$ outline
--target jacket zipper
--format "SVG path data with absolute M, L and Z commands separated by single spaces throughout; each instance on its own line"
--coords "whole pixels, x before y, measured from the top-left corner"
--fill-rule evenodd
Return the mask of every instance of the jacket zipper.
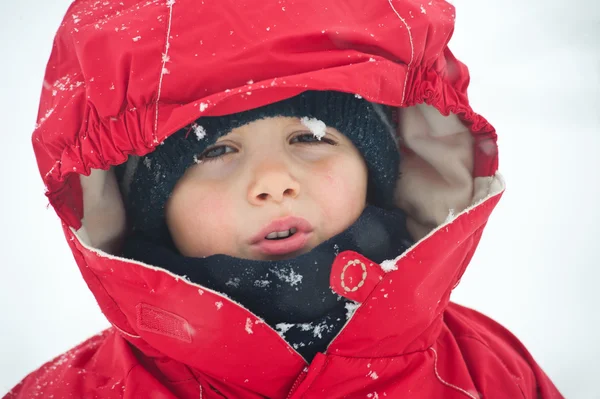
M 307 375 L 308 369 L 306 366 L 298 376 L 293 385 L 286 399 L 290 399 L 298 388 L 302 382 L 303 382 Z

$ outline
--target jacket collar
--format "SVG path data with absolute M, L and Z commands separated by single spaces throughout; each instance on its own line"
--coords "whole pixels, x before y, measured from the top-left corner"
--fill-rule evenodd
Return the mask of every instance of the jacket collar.
M 268 397 L 282 397 L 290 389 L 297 376 L 307 365 L 303 358 L 270 327 L 244 307 L 221 294 L 185 280 L 162 269 L 106 254 L 86 246 L 72 230 L 65 228 L 82 273 L 108 319 L 123 336 L 148 356 L 172 358 L 197 371 Z M 448 304 L 452 290 L 458 283 L 476 247 L 489 216 L 501 196 L 499 192 L 436 229 L 395 260 L 383 262 L 383 267 L 353 251 L 339 253 L 332 265 L 331 284 L 336 292 L 356 302 L 356 309 L 348 309 L 354 314 L 329 346 L 326 353 L 357 358 L 389 357 L 426 349 L 436 338 L 442 325 L 442 315 Z

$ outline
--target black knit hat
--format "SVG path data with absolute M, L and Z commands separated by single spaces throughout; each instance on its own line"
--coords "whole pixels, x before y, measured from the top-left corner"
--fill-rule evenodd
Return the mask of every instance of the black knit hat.
M 165 240 L 168 236 L 165 218 L 165 205 L 178 181 L 184 174 L 187 168 L 195 164 L 197 155 L 216 142 L 218 138 L 237 128 L 256 120 L 277 116 L 315 118 L 338 130 L 351 140 L 365 160 L 368 170 L 368 187 L 367 200 L 370 204 L 387 209 L 392 208 L 394 192 L 400 158 L 395 139 L 395 130 L 390 107 L 369 102 L 356 95 L 330 91 L 307 91 L 297 96 L 275 103 L 251 110 L 219 117 L 202 117 L 193 124 L 173 134 L 152 152 L 143 157 L 130 157 L 129 161 L 116 169 L 128 216 L 133 230 L 157 241 Z

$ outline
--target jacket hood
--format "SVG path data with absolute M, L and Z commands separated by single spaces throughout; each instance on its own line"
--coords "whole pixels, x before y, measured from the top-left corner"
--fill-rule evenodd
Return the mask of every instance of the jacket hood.
M 245 308 L 222 295 L 157 267 L 115 256 L 125 230 L 125 213 L 112 167 L 153 150 L 171 134 L 201 117 L 235 113 L 288 98 L 307 90 L 333 90 L 357 94 L 370 101 L 397 107 L 399 114 L 398 134 L 402 159 L 395 201 L 409 216 L 409 228 L 417 243 L 399 258 L 377 265 L 356 252 L 342 252 L 332 266 L 331 285 L 339 294 L 359 302 L 348 323 L 330 345 L 326 353 L 345 357 L 386 357 L 426 349 L 440 331 L 443 312 L 473 254 L 489 216 L 505 188 L 498 170 L 495 128 L 471 109 L 467 99 L 468 72 L 447 47 L 454 25 L 454 8 L 442 0 L 425 6 L 407 1 L 286 2 L 193 0 L 99 2 L 82 0 L 73 3 L 57 33 L 47 68 L 33 143 L 41 175 L 47 187 L 46 195 L 62 221 L 66 237 L 83 276 L 109 321 L 127 340 L 147 356 L 166 356 L 220 380 L 267 397 L 282 397 L 307 363 L 272 329 Z M 364 282 L 358 290 L 346 290 L 348 275 Z M 269 352 L 269 363 L 259 360 Z

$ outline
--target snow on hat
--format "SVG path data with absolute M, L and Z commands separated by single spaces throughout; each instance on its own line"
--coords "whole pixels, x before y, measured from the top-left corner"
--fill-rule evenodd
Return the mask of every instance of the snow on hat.
M 193 124 L 173 134 L 152 152 L 142 157 L 131 156 L 128 162 L 116 168 L 127 212 L 133 231 L 142 233 L 149 238 L 158 241 L 164 240 L 169 235 L 165 219 L 165 205 L 178 181 L 184 174 L 187 168 L 195 164 L 197 155 L 216 142 L 218 138 L 237 128 L 256 120 L 278 116 L 316 119 L 338 130 L 351 140 L 362 155 L 368 168 L 368 187 L 367 200 L 370 204 L 388 209 L 393 207 L 393 197 L 400 159 L 396 142 L 390 107 L 369 102 L 356 95 L 331 91 L 308 91 L 294 97 L 251 110 L 219 117 L 202 117 Z

